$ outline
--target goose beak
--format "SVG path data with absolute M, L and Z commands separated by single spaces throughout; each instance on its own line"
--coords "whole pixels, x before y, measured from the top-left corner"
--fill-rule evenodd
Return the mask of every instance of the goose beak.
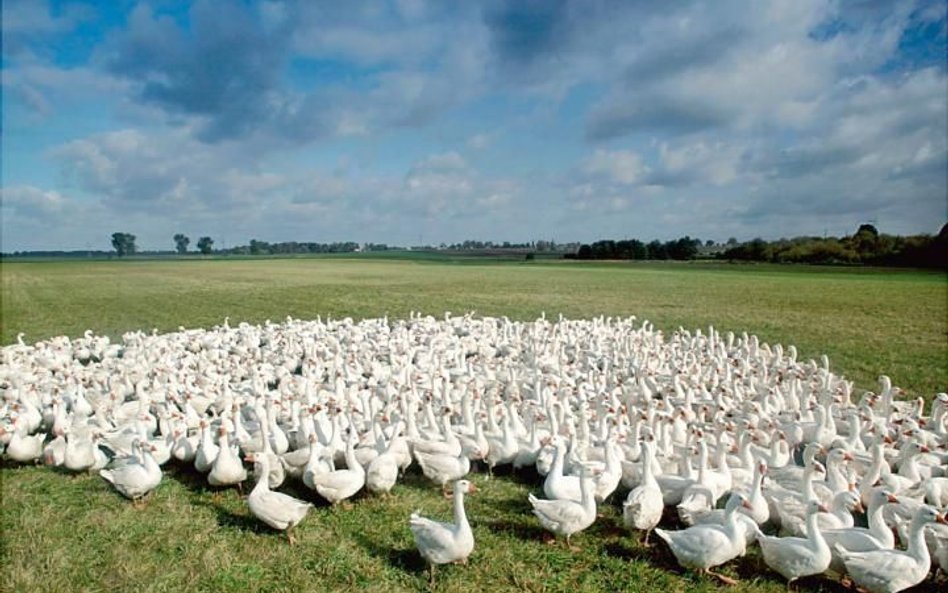
M 928 446 L 924 445 L 923 445 L 919 447 L 919 451 L 922 453 L 929 453 L 932 451 L 931 450 Z
M 746 509 L 753 511 L 753 507 L 750 502 L 745 499 L 744 501 L 743 499 L 741 506 Z
M 250 453 L 250 454 L 245 455 L 244 460 L 249 463 L 253 463 L 255 462 L 255 458 L 254 454 Z
M 468 491 L 469 494 L 473 494 L 479 491 L 475 484 L 471 483 L 469 488 Z
M 948 520 L 944 514 L 939 514 L 937 515 L 936 516 L 936 522 L 943 524 L 948 524 Z
M 861 513 L 865 512 L 865 508 L 862 503 L 861 500 L 856 502 L 856 506 L 855 504 L 854 510 L 859 513 Z
M 895 496 L 891 494 L 887 494 L 887 502 L 890 503 L 897 504 L 901 501 Z
M 842 459 L 846 461 L 853 461 L 854 459 L 853 455 L 849 452 L 844 453 L 844 454 Z

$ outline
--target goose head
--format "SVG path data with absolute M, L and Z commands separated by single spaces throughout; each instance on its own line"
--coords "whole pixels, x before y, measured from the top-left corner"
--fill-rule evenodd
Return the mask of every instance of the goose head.
M 464 494 L 473 494 L 478 491 L 476 485 L 468 480 L 464 479 L 455 482 L 450 490 L 445 492 L 445 497 L 452 497 L 456 492 L 460 492 Z

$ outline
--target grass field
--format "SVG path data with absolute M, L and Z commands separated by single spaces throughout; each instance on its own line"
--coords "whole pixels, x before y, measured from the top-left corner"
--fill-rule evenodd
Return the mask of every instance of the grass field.
M 21 331 L 29 343 L 59 334 L 77 336 L 87 329 L 117 337 L 125 330 L 157 328 L 162 331 L 219 324 L 227 314 L 232 324 L 296 317 L 406 317 L 411 310 L 440 315 L 446 310 L 531 319 L 544 312 L 549 316 L 638 315 L 665 330 L 713 326 L 722 331 L 757 333 L 763 341 L 797 345 L 802 359 L 828 354 L 834 370 L 856 381 L 858 391 L 875 388 L 877 375 L 885 373 L 912 395 L 930 396 L 948 387 L 948 289 L 945 274 L 902 271 L 691 264 L 670 265 L 416 261 L 361 258 L 317 258 L 288 260 L 2 263 L 2 342 L 10 344 Z M 96 476 L 69 477 L 43 468 L 2 467 L 2 588 L 6 591 L 346 590 L 426 590 L 424 567 L 413 546 L 406 519 L 413 509 L 448 518 L 451 505 L 415 473 L 395 487 L 392 498 L 358 497 L 350 509 L 317 508 L 299 527 L 294 548 L 253 519 L 235 490 L 212 494 L 192 472 L 172 467 L 144 510 L 136 510 Z M 664 546 L 642 547 L 620 528 L 616 506 L 605 506 L 596 525 L 573 540 L 583 551 L 573 553 L 541 543 L 542 531 L 529 512 L 526 493 L 537 490 L 535 476 L 502 476 L 490 481 L 479 473 L 474 479 L 480 491 L 468 504 L 477 543 L 470 565 L 440 570 L 437 589 L 445 591 L 682 591 L 718 589 L 717 583 L 680 571 Z M 737 591 L 785 591 L 785 584 L 764 568 L 755 553 L 727 566 L 723 572 L 743 579 Z M 836 591 L 840 587 L 821 578 L 801 581 L 800 587 Z

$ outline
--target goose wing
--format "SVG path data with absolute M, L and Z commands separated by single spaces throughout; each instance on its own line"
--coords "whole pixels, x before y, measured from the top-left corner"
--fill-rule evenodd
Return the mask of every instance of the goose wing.
M 587 516 L 582 505 L 569 500 L 541 500 L 531 495 L 529 501 L 533 507 L 533 511 L 544 526 L 553 531 L 561 531 L 573 525 L 582 523 Z
M 421 516 L 416 512 L 410 516 L 409 525 L 415 539 L 416 545 L 422 555 L 431 562 L 436 564 L 451 561 L 446 552 L 454 545 L 454 529 L 452 524 L 438 522 Z

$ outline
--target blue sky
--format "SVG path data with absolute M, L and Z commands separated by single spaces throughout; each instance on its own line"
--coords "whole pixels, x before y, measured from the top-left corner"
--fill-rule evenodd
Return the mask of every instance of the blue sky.
M 173 234 L 211 235 L 219 246 L 269 240 L 382 242 L 403 245 L 461 241 L 465 239 L 587 241 L 603 238 L 670 239 L 685 235 L 712 240 L 848 234 L 868 220 L 890 234 L 936 233 L 948 218 L 948 78 L 946 74 L 946 4 L 942 1 L 733 0 L 649 2 L 534 0 L 447 2 L 419 0 L 327 2 L 316 1 L 78 2 L 3 1 L 2 250 L 108 248 L 112 231 L 132 232 L 142 249 L 171 249 Z

